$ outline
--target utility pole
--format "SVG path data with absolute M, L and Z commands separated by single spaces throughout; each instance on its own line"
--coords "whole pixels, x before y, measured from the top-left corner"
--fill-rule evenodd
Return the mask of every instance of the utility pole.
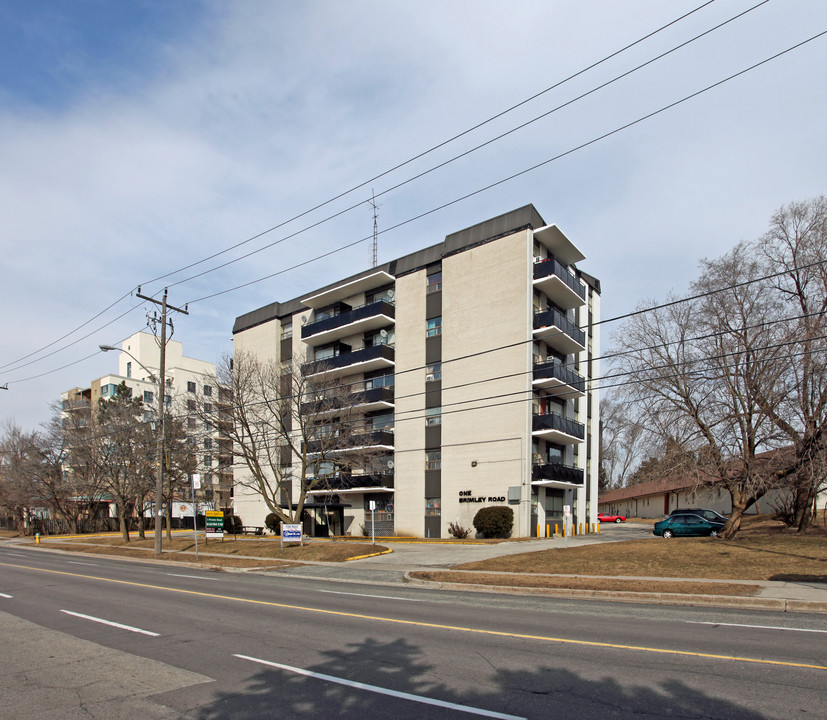
M 160 423 L 157 454 L 158 458 L 156 478 L 155 505 L 154 552 L 159 557 L 162 553 L 162 529 L 163 507 L 164 469 L 165 430 L 165 356 L 167 338 L 166 334 L 167 322 L 167 311 L 171 309 L 184 314 L 189 314 L 187 308 L 182 309 L 167 305 L 167 288 L 164 289 L 163 296 L 161 301 L 141 294 L 139 286 L 137 297 L 161 306 L 161 323 L 160 356 L 158 384 L 158 415 Z

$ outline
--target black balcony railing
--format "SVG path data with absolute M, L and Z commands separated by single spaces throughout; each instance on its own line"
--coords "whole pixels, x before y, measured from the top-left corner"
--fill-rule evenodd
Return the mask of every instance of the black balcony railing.
M 556 276 L 578 295 L 581 299 L 585 301 L 585 288 L 567 268 L 554 258 L 548 259 L 535 263 L 533 271 L 533 276 L 535 280 L 551 276 Z
M 585 439 L 585 425 L 555 413 L 548 413 L 546 414 L 534 414 L 532 420 L 532 427 L 533 431 L 549 430 L 554 430 L 577 438 L 581 440 Z
M 301 410 L 302 414 L 317 414 L 336 411 L 346 408 L 382 402 L 390 404 L 394 403 L 394 391 L 393 386 L 384 386 L 349 394 L 344 397 L 327 398 L 302 404 Z
M 575 484 L 583 484 L 584 480 L 584 473 L 582 469 L 557 463 L 546 463 L 542 464 L 534 464 L 532 468 L 532 480 L 547 480 L 565 482 Z
M 381 300 L 355 308 L 351 310 L 304 325 L 301 329 L 301 338 L 305 339 L 317 334 L 333 330 L 361 320 L 381 315 L 385 315 L 391 318 L 395 317 L 395 308 L 393 304 L 385 300 Z
M 343 471 L 321 478 L 314 478 L 309 480 L 308 484 L 309 488 L 315 491 L 329 491 L 333 493 L 344 490 L 351 490 L 355 488 L 392 488 L 394 484 L 394 475 L 392 471 L 377 473 L 356 475 Z
M 550 362 L 536 363 L 533 369 L 533 376 L 534 380 L 541 380 L 553 378 L 559 380 L 566 385 L 570 386 L 581 392 L 585 392 L 585 381 L 583 377 L 563 364 L 558 360 L 555 359 Z
M 577 342 L 580 346 L 585 346 L 585 332 L 580 329 L 561 312 L 555 309 L 551 309 L 546 311 L 535 313 L 533 323 L 534 329 L 549 327 L 556 327 Z
M 346 353 L 322 360 L 303 364 L 302 371 L 304 375 L 309 375 L 346 368 L 348 366 L 379 359 L 383 359 L 393 363 L 395 355 L 393 347 L 386 345 L 377 345 Z
M 394 435 L 392 431 L 386 430 L 376 430 L 353 434 L 346 437 L 335 437 L 309 441 L 305 447 L 307 453 L 314 454 L 324 451 L 326 455 L 346 452 L 352 450 L 382 446 L 389 447 L 394 447 Z

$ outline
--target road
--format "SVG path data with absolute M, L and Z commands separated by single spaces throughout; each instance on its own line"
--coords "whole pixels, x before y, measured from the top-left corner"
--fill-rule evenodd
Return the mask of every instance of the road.
M 275 718 L 664 718 L 758 718 L 824 717 L 827 702 L 827 616 L 564 601 L 552 598 L 443 592 L 411 587 L 394 588 L 258 574 L 217 572 L 149 563 L 49 553 L 37 548 L 2 545 L 0 555 L 0 718 L 184 718 L 188 720 Z

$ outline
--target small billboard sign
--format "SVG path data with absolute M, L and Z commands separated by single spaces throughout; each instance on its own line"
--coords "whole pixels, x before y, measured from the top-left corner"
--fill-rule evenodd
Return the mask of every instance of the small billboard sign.
M 282 523 L 281 528 L 282 528 L 281 541 L 282 547 L 285 542 L 298 542 L 302 544 L 302 524 L 292 524 Z
M 223 511 L 211 511 L 209 510 L 205 512 L 205 529 L 207 538 L 218 538 L 223 539 L 224 532 L 224 522 Z

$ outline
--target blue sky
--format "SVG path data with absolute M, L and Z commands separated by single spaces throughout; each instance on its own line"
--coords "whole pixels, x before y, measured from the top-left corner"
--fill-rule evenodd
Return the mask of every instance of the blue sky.
M 208 263 L 152 281 L 280 224 L 542 90 L 702 4 L 683 0 L 473 2 L 390 3 L 371 0 L 300 2 L 26 2 L 0 1 L 0 304 L 4 310 L 5 340 L 0 348 L 0 417 L 32 428 L 49 417 L 48 405 L 62 391 L 117 369 L 114 355 L 95 354 L 98 344 L 115 344 L 144 326 L 146 306 L 128 295 L 140 284 L 151 294 L 168 285 L 171 304 L 190 304 L 190 316 L 177 319 L 176 334 L 186 354 L 213 361 L 229 350 L 234 317 L 271 302 L 290 298 L 371 264 L 368 242 L 292 271 L 286 269 L 370 235 L 374 222 L 367 202 L 372 189 L 379 195 L 380 262 L 439 241 L 447 234 L 529 202 L 567 233 L 588 258 L 580 265 L 603 282 L 603 316 L 609 318 L 688 287 L 700 258 L 720 255 L 740 240 L 759 237 L 779 205 L 824 193 L 827 38 L 822 38 L 732 82 L 520 177 L 385 233 L 390 227 L 592 140 L 826 29 L 827 5 L 819 0 L 773 0 L 693 44 L 458 161 L 389 193 L 386 189 L 556 107 L 756 4 L 739 0 L 718 0 L 651 39 L 449 145 Z M 198 277 L 190 277 L 276 241 L 272 247 Z M 200 298 L 279 272 L 269 279 L 198 303 Z M 308 226 L 358 203 L 358 208 L 301 233 Z

